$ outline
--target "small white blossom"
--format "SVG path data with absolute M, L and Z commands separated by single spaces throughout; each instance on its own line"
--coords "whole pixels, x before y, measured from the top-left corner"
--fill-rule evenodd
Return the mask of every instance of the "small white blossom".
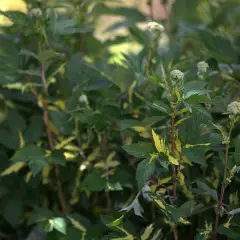
M 34 8 L 29 11 L 29 16 L 31 17 L 40 18 L 43 14 L 42 10 L 39 8 Z
M 207 72 L 207 70 L 209 67 L 208 63 L 204 61 L 202 61 L 197 64 L 198 70 L 198 75 L 202 75 Z
M 233 115 L 239 115 L 240 113 L 240 102 L 235 101 L 231 103 L 227 106 L 227 109 L 228 113 L 232 114 Z
M 84 94 L 82 94 L 79 98 L 79 102 L 87 105 L 89 104 L 87 96 Z

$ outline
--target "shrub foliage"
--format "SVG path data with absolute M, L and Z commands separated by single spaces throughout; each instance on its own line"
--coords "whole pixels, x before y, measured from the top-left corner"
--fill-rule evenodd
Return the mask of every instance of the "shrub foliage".
M 1 26 L 0 41 L 0 171 L 1 239 L 22 239 L 38 230 L 48 240 L 102 239 L 138 239 L 142 240 L 167 239 L 240 239 L 239 196 L 238 190 L 239 184 L 240 145 L 239 126 L 240 107 L 239 96 L 240 88 L 239 53 L 239 5 L 237 0 L 220 1 L 190 0 L 176 1 L 172 6 L 170 17 L 161 23 L 152 22 L 145 28 L 140 28 L 138 23 L 149 22 L 148 18 L 134 8 L 121 7 L 111 1 L 68 0 L 48 1 L 25 0 L 29 9 L 28 13 L 13 11 L 0 12 L 13 23 L 8 26 Z M 101 15 L 120 16 L 119 21 L 111 24 L 107 31 L 115 37 L 104 41 L 95 35 Z M 126 43 L 130 46 L 139 46 L 141 51 L 128 53 L 115 51 Z M 118 29 L 124 29 L 124 35 L 112 34 Z

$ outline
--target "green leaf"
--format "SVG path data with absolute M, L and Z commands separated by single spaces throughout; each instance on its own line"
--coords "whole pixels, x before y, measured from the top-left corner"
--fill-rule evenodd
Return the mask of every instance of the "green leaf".
M 61 133 L 65 135 L 69 135 L 71 134 L 73 129 L 73 125 L 71 121 L 69 121 L 69 115 L 68 117 L 67 113 L 59 111 L 50 111 L 50 117 L 52 121 L 55 126 L 59 131 Z
M 138 183 L 140 189 L 148 180 L 149 180 L 155 171 L 155 161 L 151 161 L 151 160 L 146 159 L 144 160 L 138 164 L 136 172 L 136 179 Z
M 153 102 L 146 101 L 147 104 L 151 107 L 162 112 L 166 114 L 171 115 L 171 111 L 170 107 L 163 102 L 159 100 L 157 100 Z
M 240 136 L 238 136 L 235 140 L 235 150 L 234 155 L 235 159 L 235 163 L 239 165 L 240 163 Z
M 27 145 L 17 151 L 15 153 L 11 159 L 11 161 L 19 161 L 28 162 L 28 164 L 34 176 L 36 176 L 42 169 L 45 165 L 46 163 L 45 152 L 40 148 L 34 145 Z
M 30 57 L 32 57 L 39 61 L 40 61 L 38 57 L 38 55 L 31 51 L 26 49 L 21 49 L 21 52 L 20 50 L 19 55 L 24 55 Z
M 58 164 L 62 166 L 66 166 L 66 160 L 64 155 L 63 152 L 55 150 L 56 151 L 53 151 L 49 157 L 50 159 L 54 164 Z
M 185 100 L 195 95 L 207 95 L 205 94 L 212 92 L 208 90 L 197 89 L 199 90 L 193 89 L 195 90 L 191 90 L 186 93 L 185 92 L 184 99 Z
M 66 234 L 66 229 L 67 225 L 65 219 L 63 218 L 58 217 L 53 219 L 52 220 L 53 228 L 60 232 L 64 234 Z
M 136 120 L 130 119 L 127 119 L 120 121 L 120 129 L 121 131 L 134 127 L 132 126 L 136 126 L 140 123 Z
M 26 23 L 27 17 L 23 12 L 17 11 L 1 11 L 0 9 L 0 14 L 1 14 L 8 18 L 13 22 L 16 24 L 22 25 Z
M 204 190 L 207 195 L 211 196 L 214 200 L 218 201 L 218 196 L 216 190 L 212 189 L 206 184 L 205 183 L 198 180 L 196 182 L 198 187 L 203 190 Z
M 150 153 L 154 152 L 154 151 L 153 147 L 151 143 L 140 142 L 129 145 L 126 145 L 122 147 L 127 153 L 137 158 L 144 158 L 148 156 L 149 156 Z
M 28 225 L 30 225 L 41 222 L 46 221 L 52 218 L 53 217 L 53 213 L 50 210 L 42 208 L 36 208 L 36 210 L 32 213 L 28 219 Z
M 40 116 L 33 116 L 29 125 L 25 131 L 24 134 L 24 140 L 29 143 L 34 143 L 39 140 L 44 133 L 44 122 L 42 117 Z
M 96 171 L 92 171 L 94 172 L 89 173 L 83 183 L 83 186 L 87 188 L 88 190 L 92 192 L 96 192 L 103 191 L 105 189 L 106 185 L 106 179 L 102 177 L 100 172 Z
M 189 161 L 199 164 L 203 166 L 205 165 L 205 163 L 204 158 L 205 160 L 204 152 L 204 148 L 202 147 L 196 147 L 192 148 L 183 148 L 182 152 L 182 156 L 186 156 L 187 157 Z
M 150 224 L 150 225 L 146 227 L 142 235 L 141 236 L 141 240 L 148 240 L 153 231 L 153 224 Z
M 8 201 L 6 205 L 3 210 L 3 215 L 6 221 L 13 227 L 15 227 L 20 224 L 21 218 L 23 214 L 23 204 L 21 200 L 16 196 L 13 197 L 15 198 L 8 199 Z
M 120 217 L 108 224 L 108 226 L 112 227 L 119 226 L 117 225 L 121 224 L 122 221 L 124 217 L 124 215 L 123 215 Z
M 238 230 L 240 228 L 236 228 L 236 232 L 234 229 L 230 228 L 226 228 L 222 225 L 220 225 L 218 229 L 218 233 L 219 233 L 226 236 L 231 239 L 236 239 L 236 240 L 240 239 L 240 234 Z

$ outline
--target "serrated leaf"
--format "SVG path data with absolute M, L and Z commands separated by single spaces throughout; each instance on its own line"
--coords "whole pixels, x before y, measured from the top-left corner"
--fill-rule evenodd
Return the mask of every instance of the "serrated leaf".
M 157 100 L 153 102 L 146 101 L 147 104 L 151 107 L 162 112 L 163 112 L 168 115 L 171 115 L 171 111 L 170 107 L 163 102 L 159 100 Z
M 143 142 L 138 142 L 140 143 L 135 143 L 130 145 L 126 145 L 122 147 L 127 153 L 137 158 L 143 158 L 147 157 L 150 153 L 154 152 L 154 150 L 151 143 Z
M 148 181 L 153 174 L 155 170 L 155 163 L 156 162 L 146 159 L 144 160 L 138 164 L 136 172 L 136 179 L 138 183 L 140 189 L 147 181 Z

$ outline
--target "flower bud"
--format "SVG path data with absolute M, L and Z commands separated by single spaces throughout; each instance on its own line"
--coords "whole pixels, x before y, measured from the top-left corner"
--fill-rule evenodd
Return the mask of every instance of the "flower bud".
M 240 102 L 235 101 L 231 103 L 227 106 L 227 112 L 232 115 L 240 115 Z
M 176 86 L 180 91 L 182 88 L 184 83 L 183 79 L 184 77 L 184 73 L 177 69 L 173 70 L 172 70 L 170 74 L 171 81 L 173 85 L 174 86 Z
M 197 64 L 198 72 L 198 76 L 202 78 L 203 74 L 207 72 L 207 70 L 209 67 L 208 63 L 204 61 L 202 61 Z
M 79 102 L 83 104 L 88 105 L 89 104 L 87 96 L 84 94 L 82 94 L 79 98 Z
M 147 28 L 150 34 L 151 34 L 150 37 L 151 38 L 154 40 L 157 39 L 164 30 L 164 27 L 161 25 L 155 22 L 149 22 Z
M 40 18 L 43 14 L 42 10 L 39 8 L 34 8 L 29 11 L 29 16 L 33 18 L 35 17 L 36 18 Z

